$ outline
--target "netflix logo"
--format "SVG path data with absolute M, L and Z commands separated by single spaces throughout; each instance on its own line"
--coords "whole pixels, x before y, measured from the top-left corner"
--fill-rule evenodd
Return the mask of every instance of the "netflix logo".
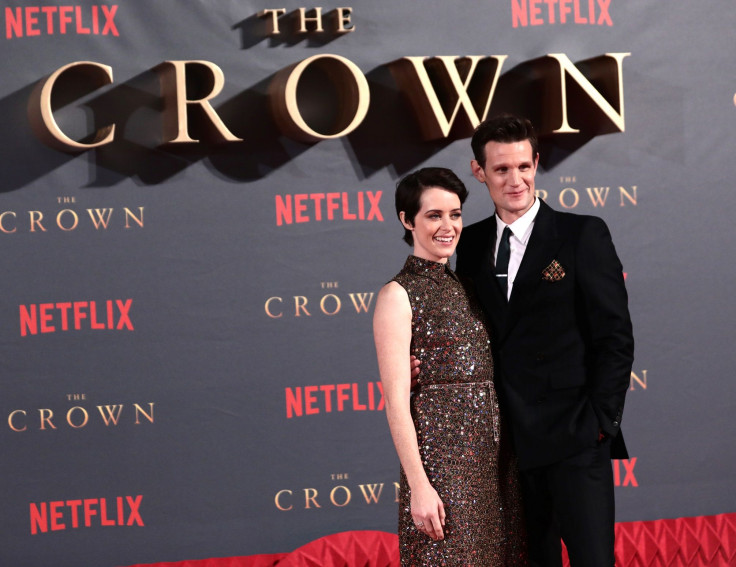
M 140 511 L 143 495 L 135 496 L 120 496 L 112 498 L 98 498 L 30 503 L 30 535 L 71 529 L 122 526 L 145 526 Z
M 512 0 L 511 4 L 512 22 L 514 28 L 520 27 L 561 24 L 593 25 L 602 26 L 614 26 L 609 12 L 611 0 Z
M 119 5 L 103 5 L 81 6 L 65 5 L 61 6 L 51 5 L 37 6 L 9 7 L 5 8 L 6 39 L 51 35 L 101 35 L 120 36 L 115 20 Z
M 133 299 L 116 299 L 99 302 L 93 300 L 89 301 L 69 301 L 65 302 L 32 304 L 19 306 L 19 324 L 21 337 L 42 333 L 50 333 L 74 330 L 122 330 L 133 331 L 134 327 L 130 315 Z
M 619 487 L 639 487 L 635 474 L 635 467 L 637 462 L 637 458 L 630 458 L 632 459 L 612 460 L 614 482 L 614 486 Z
M 382 382 L 369 382 L 365 384 L 354 383 L 349 383 L 289 387 L 285 388 L 286 415 L 287 419 L 336 412 L 383 411 L 385 406 Z
M 358 191 L 357 194 L 342 192 L 316 193 L 289 195 L 275 197 L 276 224 L 279 226 L 300 223 L 341 220 L 362 221 L 374 221 L 383 222 L 384 219 L 379 206 L 383 191 Z

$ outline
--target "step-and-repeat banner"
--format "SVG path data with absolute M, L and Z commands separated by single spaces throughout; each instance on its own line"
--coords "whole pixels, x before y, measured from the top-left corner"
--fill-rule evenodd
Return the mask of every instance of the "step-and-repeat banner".
M 464 221 L 479 221 L 493 210 L 488 194 L 471 176 L 469 134 L 482 117 L 508 111 L 531 117 L 543 136 L 538 192 L 555 209 L 604 217 L 625 268 L 637 344 L 623 427 L 632 459 L 613 462 L 619 522 L 715 514 L 736 511 L 734 303 L 734 133 L 736 126 L 735 10 L 731 0 L 684 3 L 608 0 L 507 0 L 495 1 L 357 0 L 348 6 L 225 0 L 77 1 L 71 4 L 24 1 L 2 6 L 0 243 L 4 273 L 0 303 L 0 496 L 0 564 L 21 567 L 109 567 L 136 563 L 284 552 L 328 534 L 351 530 L 396 530 L 398 463 L 388 432 L 370 325 L 377 291 L 401 266 L 408 252 L 393 210 L 393 190 L 400 176 L 425 165 L 451 167 L 470 187 Z

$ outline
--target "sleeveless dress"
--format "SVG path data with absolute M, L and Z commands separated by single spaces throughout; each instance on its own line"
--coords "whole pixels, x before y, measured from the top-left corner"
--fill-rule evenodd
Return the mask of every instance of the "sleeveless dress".
M 415 528 L 410 509 L 410 491 L 403 467 L 400 472 L 399 539 L 402 566 L 455 566 L 490 567 L 527 565 L 525 534 L 516 459 L 505 436 L 494 385 L 490 339 L 481 308 L 468 283 L 461 281 L 448 265 L 409 256 L 401 272 L 393 279 L 407 291 L 412 311 L 412 330 L 411 353 L 421 361 L 421 372 L 411 398 L 411 411 L 423 465 L 431 484 L 439 494 L 446 512 L 445 539 L 435 542 Z

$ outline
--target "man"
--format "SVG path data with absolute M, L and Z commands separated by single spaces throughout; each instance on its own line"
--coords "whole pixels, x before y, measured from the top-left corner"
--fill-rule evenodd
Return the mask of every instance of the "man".
M 600 218 L 556 212 L 535 196 L 535 176 L 539 160 L 537 139 L 530 121 L 504 115 L 481 123 L 471 140 L 475 158 L 470 164 L 475 178 L 486 185 L 495 206 L 495 215 L 464 229 L 458 249 L 457 272 L 472 278 L 492 329 L 496 384 L 510 427 L 520 466 L 528 531 L 531 566 L 561 566 L 561 539 L 565 542 L 572 567 L 614 567 L 614 500 L 611 458 L 628 458 L 619 428 L 633 361 L 633 338 L 622 268 L 606 225 Z M 503 239 L 505 227 L 510 229 L 508 244 Z

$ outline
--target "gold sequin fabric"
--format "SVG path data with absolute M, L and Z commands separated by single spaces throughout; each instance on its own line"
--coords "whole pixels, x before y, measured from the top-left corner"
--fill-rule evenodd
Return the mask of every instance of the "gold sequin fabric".
M 411 353 L 421 359 L 421 373 L 411 400 L 411 409 L 424 468 L 432 485 L 442 499 L 446 514 L 445 539 L 435 542 L 415 528 L 410 511 L 410 491 L 404 471 L 400 470 L 399 541 L 402 566 L 526 566 L 525 537 L 516 460 L 506 441 L 494 386 L 490 337 L 480 306 L 470 290 L 470 285 L 461 281 L 446 265 L 410 256 L 399 274 L 393 279 L 407 291 L 412 311 L 412 332 Z

